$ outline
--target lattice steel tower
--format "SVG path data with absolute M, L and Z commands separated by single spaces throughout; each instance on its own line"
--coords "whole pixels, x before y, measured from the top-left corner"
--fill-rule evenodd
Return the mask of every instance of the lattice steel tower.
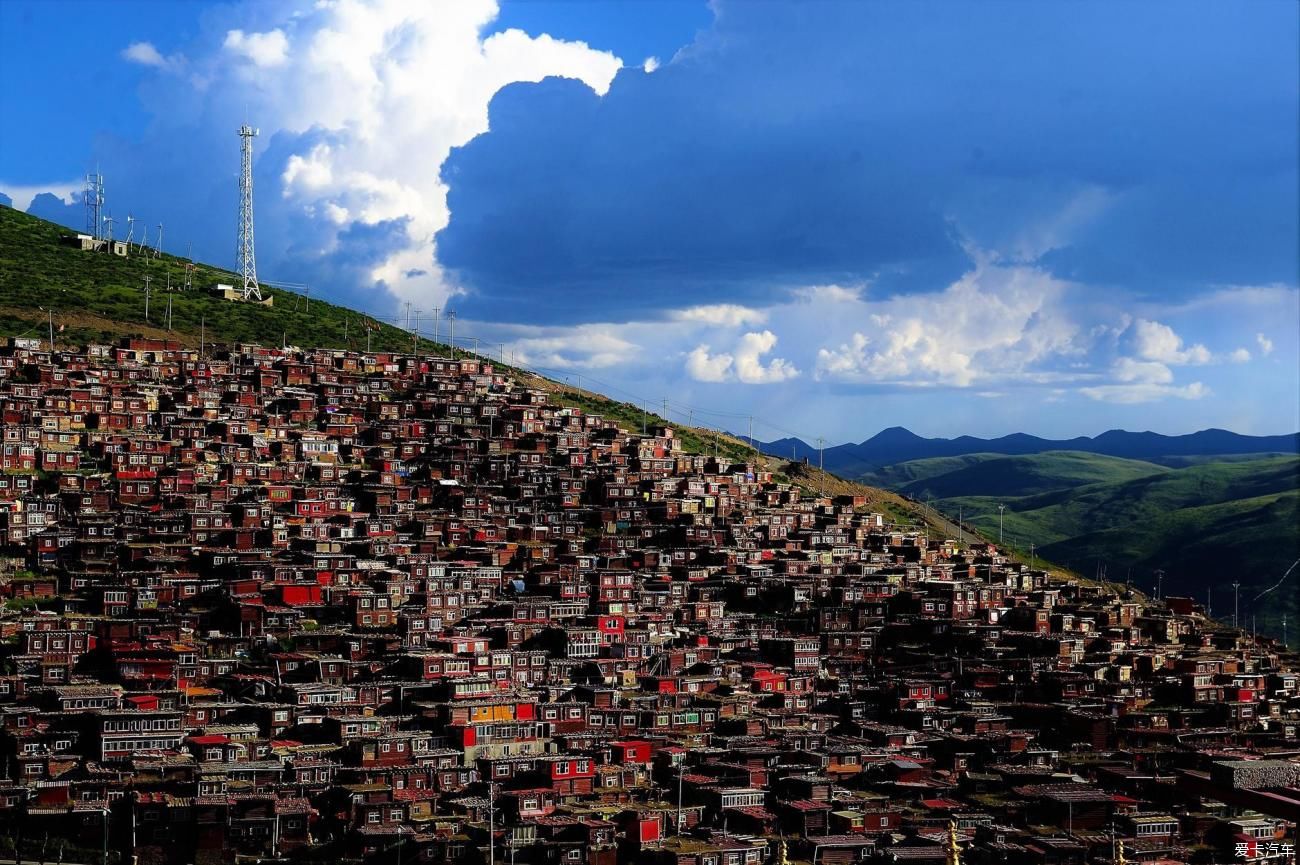
M 83 196 L 83 202 L 86 214 L 86 233 L 97 240 L 103 238 L 101 211 L 105 201 L 103 175 L 97 172 L 86 174 Z
M 252 151 L 252 139 L 259 134 L 257 129 L 244 125 L 238 131 L 241 141 L 240 208 L 238 238 L 238 266 L 243 280 L 242 291 L 244 300 L 254 299 L 260 301 L 262 297 L 256 274 L 254 246 Z

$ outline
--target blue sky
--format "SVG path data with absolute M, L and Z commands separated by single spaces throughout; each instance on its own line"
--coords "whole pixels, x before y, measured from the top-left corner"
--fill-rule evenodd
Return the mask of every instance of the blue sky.
M 753 414 L 756 435 L 858 440 L 897 423 L 926 435 L 1093 434 L 1115 427 L 1177 433 L 1213 426 L 1260 434 L 1300 429 L 1300 261 L 1297 189 L 1300 6 L 1275 0 L 1247 4 L 1127 3 L 542 2 L 124 3 L 0 3 L 5 127 L 27 133 L 0 137 L 0 189 L 22 208 L 81 227 L 83 215 L 70 196 L 87 169 L 103 169 L 111 211 L 165 227 L 169 247 L 217 262 L 233 262 L 238 124 L 257 125 L 257 257 L 263 278 L 312 284 L 313 293 L 382 314 L 455 309 L 458 330 L 551 374 L 663 406 L 675 417 L 741 430 Z

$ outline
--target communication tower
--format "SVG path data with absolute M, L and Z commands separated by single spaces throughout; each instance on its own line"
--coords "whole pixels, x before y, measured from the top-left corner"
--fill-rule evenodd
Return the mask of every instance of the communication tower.
M 83 196 L 83 203 L 85 207 L 86 229 L 88 234 L 97 240 L 102 238 L 101 211 L 105 200 L 103 176 L 97 171 L 86 175 Z
M 238 268 L 242 278 L 242 289 L 243 299 L 261 301 L 262 297 L 256 273 L 254 245 L 252 151 L 252 140 L 258 133 L 257 129 L 244 124 L 238 131 L 241 142 L 240 205 L 237 254 Z

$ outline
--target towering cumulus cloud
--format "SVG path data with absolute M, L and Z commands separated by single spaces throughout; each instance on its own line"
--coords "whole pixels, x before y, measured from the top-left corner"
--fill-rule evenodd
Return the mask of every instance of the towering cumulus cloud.
M 622 61 L 584 44 L 511 30 L 491 32 L 499 10 L 493 0 L 447 0 L 413 3 L 390 0 L 333 0 L 314 4 L 240 4 L 215 10 L 204 21 L 205 34 L 185 48 L 136 42 L 121 48 L 123 60 L 153 71 L 142 93 L 157 119 L 149 139 L 160 152 L 149 162 L 153 187 L 188 190 L 187 202 L 215 202 L 215 210 L 177 215 L 172 224 L 200 222 L 200 250 L 215 249 L 218 261 L 228 258 L 227 248 L 210 240 L 228 236 L 230 175 L 221 166 L 236 167 L 233 128 L 246 122 L 259 128 L 256 173 L 259 257 L 280 279 L 327 279 L 334 293 L 368 308 L 390 308 L 405 300 L 426 308 L 443 304 L 452 291 L 436 261 L 434 235 L 448 223 L 447 190 L 439 171 L 449 152 L 488 129 L 488 103 L 503 86 L 555 76 L 569 79 L 595 96 L 606 92 Z M 106 160 L 120 203 L 132 169 L 124 158 Z M 193 161 L 183 166 L 171 151 L 176 140 L 186 140 L 206 170 L 196 177 Z M 150 210 L 147 192 L 136 190 L 135 210 Z M 180 210 L 164 198 L 155 208 Z M 138 148 L 129 155 L 130 164 L 141 160 Z M 174 183 L 157 183 L 168 170 Z M 211 187 L 194 195 L 196 182 Z

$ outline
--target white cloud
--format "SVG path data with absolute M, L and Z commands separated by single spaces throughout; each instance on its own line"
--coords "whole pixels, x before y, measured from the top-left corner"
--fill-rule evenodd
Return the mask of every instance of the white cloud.
M 350 214 L 346 208 L 340 206 L 333 202 L 326 202 L 325 207 L 325 213 L 328 219 L 336 225 L 343 225 L 350 221 Z
M 618 325 L 600 324 L 585 324 L 570 328 L 543 328 L 527 326 L 505 326 L 514 338 L 507 338 L 504 332 L 496 342 L 483 342 L 478 345 L 483 355 L 498 357 L 543 372 L 608 368 L 627 363 L 644 352 L 631 338 L 627 328 Z M 464 327 L 457 327 L 457 345 L 463 345 L 465 335 L 477 335 L 485 331 L 482 322 L 466 322 Z M 447 332 L 445 327 L 439 336 L 446 338 Z
M 1126 357 L 1121 357 L 1115 363 L 1113 369 L 1113 375 L 1119 382 L 1151 384 L 1167 384 L 1173 382 L 1173 374 L 1171 369 L 1163 363 L 1152 361 L 1141 361 Z
M 1067 284 L 1033 267 L 1001 267 L 985 261 L 939 294 L 898 297 L 878 302 L 821 291 L 810 296 L 843 305 L 834 313 L 837 320 L 853 322 L 854 329 L 845 339 L 818 350 L 816 377 L 851 382 L 965 387 L 992 379 L 1013 379 L 1025 376 L 1034 364 L 1080 352 L 1075 343 L 1079 327 L 1062 310 Z
M 685 367 L 688 374 L 692 379 L 703 382 L 723 382 L 729 379 L 734 359 L 731 354 L 723 353 L 715 355 L 710 355 L 710 346 L 706 344 L 701 344 L 688 353 Z
M 1260 348 L 1261 353 L 1265 355 L 1270 355 L 1274 347 L 1272 340 L 1262 333 L 1256 333 L 1256 340 Z
M 642 67 L 645 73 L 650 74 L 656 71 L 660 66 L 660 60 L 654 56 L 650 56 L 645 59 Z
M 1175 385 L 1173 372 L 1167 365 L 1158 361 L 1145 361 L 1122 356 L 1113 363 L 1111 374 L 1117 383 L 1099 385 L 1080 388 L 1080 392 L 1089 398 L 1097 401 L 1121 404 L 1136 404 L 1156 401 L 1171 397 L 1190 400 L 1200 399 L 1210 392 L 1201 382 L 1193 382 L 1184 386 Z
M 425 308 L 442 305 L 460 289 L 436 263 L 434 236 L 449 223 L 447 191 L 439 169 L 452 150 L 488 130 L 488 103 L 503 86 L 557 76 L 580 80 L 598 94 L 604 94 L 623 63 L 613 54 L 545 35 L 533 36 L 516 29 L 492 32 L 499 8 L 494 0 L 446 0 L 412 3 L 401 0 L 333 0 L 295 11 L 275 5 L 265 5 L 255 27 L 227 30 L 222 52 L 195 65 L 192 96 L 204 98 L 205 114 L 242 119 L 261 127 L 262 141 L 276 140 L 284 159 L 279 192 L 289 211 L 280 218 L 311 220 L 319 250 L 336 248 L 340 236 L 354 226 L 396 221 L 401 227 L 394 248 L 364 273 L 371 283 L 383 285 L 394 299 Z M 229 63 L 231 53 L 249 59 L 243 66 Z M 160 113 L 174 110 L 170 104 L 158 106 Z
M 758 384 L 781 382 L 798 376 L 798 370 L 787 361 L 777 357 L 764 367 L 761 358 L 773 350 L 777 342 L 777 337 L 770 331 L 745 333 L 734 351 L 736 376 L 741 382 Z
M 690 307 L 672 312 L 672 319 L 685 322 L 696 322 L 711 325 L 732 327 L 761 325 L 767 320 L 767 314 L 763 311 L 735 304 L 715 304 Z
M 265 68 L 281 66 L 288 60 L 288 40 L 283 30 L 277 28 L 266 32 L 246 33 L 238 28 L 227 32 L 223 48 L 250 61 L 259 68 Z
M 130 44 L 121 52 L 121 57 L 131 63 L 162 69 L 170 68 L 178 65 L 180 55 L 166 57 L 149 41 L 138 41 Z
M 1212 356 L 1210 352 L 1204 345 L 1198 344 L 1185 346 L 1181 337 L 1176 334 L 1172 328 L 1159 322 L 1143 319 L 1137 319 L 1132 326 L 1134 348 L 1138 356 L 1150 360 L 1173 365 L 1202 364 L 1210 363 Z
M 1233 351 L 1228 355 L 1228 359 L 1234 363 L 1242 363 L 1249 362 L 1252 356 L 1249 350 L 1243 347 L 1239 347 Z
M 766 384 L 777 383 L 797 377 L 800 373 L 788 360 L 775 358 L 765 365 L 762 358 L 775 348 L 777 336 L 768 330 L 758 332 L 749 332 L 743 335 L 731 352 L 711 354 L 709 345 L 701 344 L 687 354 L 686 371 L 695 380 L 707 382 L 719 382 L 735 380 L 748 384 Z
M 1184 386 L 1176 386 L 1144 382 L 1138 382 L 1131 384 L 1107 385 L 1080 388 L 1080 392 L 1089 398 L 1097 401 L 1120 404 L 1137 404 L 1158 401 L 1170 397 L 1188 400 L 1198 400 L 1209 394 L 1209 390 L 1200 382 L 1194 382 Z
M 333 175 L 330 159 L 330 147 L 323 143 L 313 148 L 306 156 L 295 154 L 290 156 L 281 177 L 283 197 L 288 197 L 292 194 L 310 194 L 328 187 L 333 181 Z
M 26 211 L 36 196 L 45 193 L 53 194 L 66 204 L 75 204 L 79 202 L 84 180 L 77 179 L 67 181 L 32 184 L 13 184 L 0 180 L 0 191 L 9 196 L 14 209 Z
M 832 304 L 857 302 L 861 300 L 861 287 L 833 285 L 828 285 L 801 287 L 794 290 L 793 295 L 798 299 L 813 303 Z

